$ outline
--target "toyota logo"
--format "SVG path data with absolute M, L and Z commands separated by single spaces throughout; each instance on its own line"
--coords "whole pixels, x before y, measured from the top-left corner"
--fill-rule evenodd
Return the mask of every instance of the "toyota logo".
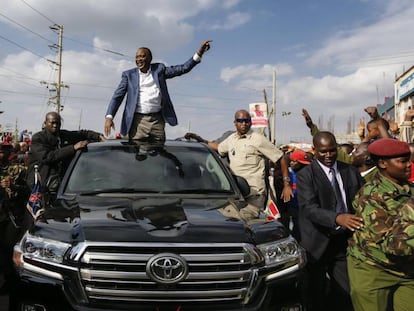
M 161 253 L 150 258 L 146 266 L 146 272 L 149 277 L 154 281 L 158 283 L 165 284 L 172 284 L 177 283 L 184 279 L 188 273 L 188 267 L 185 259 L 177 255 L 170 253 Z

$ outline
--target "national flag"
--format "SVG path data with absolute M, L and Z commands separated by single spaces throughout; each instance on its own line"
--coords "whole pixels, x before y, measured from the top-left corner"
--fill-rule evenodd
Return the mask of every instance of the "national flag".
M 37 220 L 39 216 L 43 213 L 44 209 L 43 208 L 43 200 L 41 182 L 40 177 L 37 166 L 35 168 L 35 183 L 32 190 L 26 206 L 28 210 L 34 219 Z
M 269 197 L 265 211 L 265 213 L 269 216 L 274 217 L 272 218 L 277 219 L 281 217 L 280 214 L 279 210 L 278 210 L 277 206 L 274 201 L 270 198 Z

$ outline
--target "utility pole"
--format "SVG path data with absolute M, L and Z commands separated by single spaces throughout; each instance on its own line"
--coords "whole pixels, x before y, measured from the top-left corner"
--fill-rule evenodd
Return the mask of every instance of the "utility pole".
M 1 123 L 0 125 L 0 133 L 1 135 L 3 131 L 3 127 Z M 0 110 L 0 115 L 4 113 L 3 109 L 1 112 Z M 1 103 L 2 103 L 1 99 L 0 102 Z
M 57 27 L 59 31 L 58 56 L 59 60 L 58 65 L 58 76 L 57 89 L 56 108 L 58 113 L 60 113 L 61 109 L 61 101 L 60 103 L 61 95 L 61 82 L 62 62 L 62 55 L 63 29 L 63 25 L 55 25 L 54 28 L 50 28 L 52 29 L 56 29 L 56 27 Z
M 266 105 L 266 109 L 268 113 L 267 125 L 268 137 L 268 138 L 271 143 L 272 139 L 272 134 L 270 128 L 270 122 L 271 110 L 270 110 L 268 105 L 267 94 L 265 89 L 263 89 L 264 102 Z M 262 129 L 262 133 L 263 135 L 265 130 L 263 127 Z
M 83 110 L 81 108 L 79 120 L 78 130 L 81 130 L 81 128 L 82 114 Z
M 272 102 L 272 109 L 271 116 L 270 120 L 272 121 L 271 124 L 271 134 L 272 140 L 271 140 L 273 144 L 276 144 L 275 130 L 276 128 L 276 70 L 274 70 L 273 73 L 273 83 Z
M 18 120 L 16 117 L 15 125 L 15 129 L 13 137 L 14 141 L 19 141 L 19 135 L 18 124 Z
M 54 31 L 59 33 L 58 45 L 55 44 L 48 46 L 52 49 L 57 50 L 58 56 L 58 62 L 53 61 L 48 59 L 48 61 L 57 66 L 58 75 L 56 83 L 49 83 L 45 81 L 39 82 L 42 84 L 46 84 L 48 88 L 49 84 L 55 88 L 49 90 L 49 92 L 56 92 L 56 95 L 50 97 L 48 103 L 52 103 L 56 106 L 56 111 L 59 115 L 63 109 L 63 105 L 61 103 L 61 88 L 69 88 L 69 85 L 63 84 L 61 79 L 62 75 L 62 62 L 63 40 L 63 25 L 58 25 L 56 24 L 49 27 L 49 28 Z

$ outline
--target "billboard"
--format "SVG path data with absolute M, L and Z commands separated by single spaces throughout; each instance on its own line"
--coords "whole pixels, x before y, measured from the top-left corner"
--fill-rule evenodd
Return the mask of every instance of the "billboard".
M 265 103 L 252 103 L 250 104 L 249 105 L 249 112 L 251 116 L 252 120 L 252 128 L 263 128 L 268 126 L 268 117 L 267 104 Z

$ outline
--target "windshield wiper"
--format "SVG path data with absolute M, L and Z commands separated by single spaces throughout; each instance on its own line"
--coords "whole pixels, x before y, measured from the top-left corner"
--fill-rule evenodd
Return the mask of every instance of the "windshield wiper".
M 84 191 L 79 193 L 79 195 L 95 195 L 105 193 L 159 193 L 159 190 L 141 189 L 123 187 L 121 188 L 115 188 L 99 189 L 88 191 Z

